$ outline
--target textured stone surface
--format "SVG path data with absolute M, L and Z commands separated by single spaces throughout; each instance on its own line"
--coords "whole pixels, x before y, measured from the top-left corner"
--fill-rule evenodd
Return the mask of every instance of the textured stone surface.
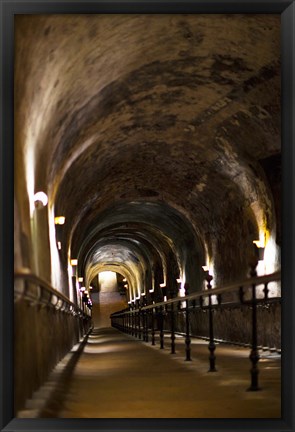
M 16 57 L 15 72 L 16 94 L 16 141 L 17 165 L 27 178 L 30 164 L 36 189 L 46 189 L 56 214 L 65 214 L 67 222 L 63 231 L 63 267 L 66 267 L 66 255 L 69 246 L 80 259 L 83 269 L 85 265 L 85 250 L 93 247 L 101 236 L 97 229 L 98 221 L 104 217 L 106 230 L 113 230 L 112 215 L 118 206 L 132 202 L 157 202 L 160 211 L 170 219 L 167 204 L 190 224 L 196 237 L 211 250 L 215 263 L 217 281 L 221 283 L 246 273 L 247 252 L 257 228 L 251 205 L 259 204 L 265 215 L 265 225 L 271 231 L 277 224 L 272 197 L 260 160 L 280 153 L 280 17 L 275 15 L 72 15 L 17 16 L 16 21 Z M 118 237 L 124 222 L 128 223 L 136 213 L 131 205 L 113 236 Z M 154 224 L 155 229 L 164 233 L 175 226 L 168 220 Z M 20 201 L 23 231 L 27 230 L 25 213 L 26 199 L 24 194 Z M 185 243 L 186 253 L 200 254 L 200 248 Z M 181 251 L 174 251 L 179 261 L 186 261 Z M 202 257 L 193 261 L 199 268 L 202 263 Z M 165 249 L 164 243 L 157 240 L 159 250 Z M 128 249 L 134 252 L 134 245 L 128 240 Z M 129 228 L 129 238 L 135 235 L 134 228 Z M 151 217 L 150 212 L 145 213 L 146 222 Z M 141 225 L 139 231 L 146 232 Z M 175 238 L 168 238 L 175 244 Z
M 267 272 L 280 268 L 281 225 L 280 220 L 281 133 L 280 126 L 280 15 L 55 15 L 19 15 L 15 19 L 15 265 L 29 267 L 71 298 L 75 299 L 75 288 L 69 284 L 72 274 L 68 275 L 69 258 L 78 258 L 77 276 L 82 276 L 88 285 L 101 269 L 117 271 L 127 278 L 129 287 L 128 299 L 161 300 L 165 292 L 158 286 L 166 282 L 168 297 L 178 291 L 177 277 L 189 283 L 191 292 L 203 289 L 202 265 L 210 261 L 214 277 L 213 286 L 235 281 L 248 276 L 248 264 L 253 251 L 253 242 L 262 234 L 273 242 L 267 255 L 271 263 Z M 33 194 L 41 189 L 48 194 L 49 206 L 41 210 L 34 209 Z M 57 250 L 53 217 L 64 215 L 67 221 L 60 231 L 61 250 Z M 21 310 L 18 318 L 30 329 L 32 316 L 27 318 Z M 278 327 L 272 331 L 271 340 L 277 340 Z M 243 331 L 239 317 L 232 321 Z

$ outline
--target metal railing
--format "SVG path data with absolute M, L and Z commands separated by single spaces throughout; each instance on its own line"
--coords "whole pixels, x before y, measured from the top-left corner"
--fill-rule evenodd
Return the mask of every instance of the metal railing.
M 84 305 L 84 310 L 72 302 L 62 293 L 53 288 L 48 282 L 36 275 L 29 268 L 20 268 L 15 271 L 14 292 L 14 318 L 15 322 L 14 343 L 15 360 L 14 371 L 15 376 L 14 391 L 14 404 L 16 413 L 25 408 L 26 402 L 33 394 L 48 378 L 50 373 L 58 363 L 72 348 L 75 344 L 79 343 L 92 326 L 91 310 Z
M 156 330 L 159 332 L 160 349 L 164 349 L 164 319 L 169 319 L 169 332 L 171 336 L 171 354 L 175 353 L 175 343 L 176 333 L 175 313 L 185 314 L 185 361 L 191 361 L 191 346 L 190 314 L 192 310 L 200 310 L 207 311 L 208 319 L 208 331 L 209 367 L 209 372 L 216 372 L 215 361 L 216 340 L 214 336 L 214 312 L 225 308 L 246 307 L 251 308 L 251 349 L 249 358 L 251 362 L 251 382 L 248 390 L 254 391 L 259 390 L 258 379 L 258 368 L 259 354 L 257 340 L 257 307 L 281 302 L 281 296 L 270 297 L 268 286 L 271 282 L 278 282 L 281 278 L 281 271 L 269 275 L 257 276 L 255 267 L 251 267 L 251 277 L 240 282 L 221 287 L 212 288 L 211 284 L 212 278 L 208 273 L 206 277 L 207 285 L 205 291 L 188 294 L 188 286 L 184 297 L 171 298 L 166 301 L 146 305 L 130 304 L 129 308 L 115 313 L 111 315 L 112 326 L 126 333 L 148 342 L 151 335 L 151 345 L 155 345 Z
M 72 302 L 64 295 L 60 292 L 52 287 L 48 282 L 36 275 L 28 268 L 20 268 L 15 271 L 14 276 L 15 280 L 22 280 L 23 284 L 15 284 L 14 291 L 14 301 L 16 302 L 22 299 L 28 301 L 32 306 L 35 305 L 51 307 L 57 310 L 79 317 L 87 319 L 87 320 L 91 318 L 91 309 L 87 308 L 86 306 L 84 310 Z

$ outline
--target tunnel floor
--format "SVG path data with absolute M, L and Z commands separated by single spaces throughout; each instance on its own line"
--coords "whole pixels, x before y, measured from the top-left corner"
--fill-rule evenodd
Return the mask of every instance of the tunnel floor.
M 261 391 L 254 392 L 246 391 L 250 383 L 250 371 L 249 349 L 219 344 L 216 349 L 216 362 L 217 372 L 208 373 L 208 342 L 198 339 L 192 340 L 192 362 L 184 361 L 185 355 L 184 339 L 178 336 L 176 340 L 176 354 L 170 354 L 169 335 L 165 337 L 165 348 L 160 351 L 158 339 L 155 347 L 149 342 L 143 342 L 112 328 L 93 329 L 89 336 L 87 342 L 70 378 L 62 385 L 57 386 L 53 404 L 47 403 L 42 411 L 41 417 L 79 418 L 280 418 L 281 392 L 280 371 L 280 356 L 268 353 L 262 356 L 259 363 L 259 380 Z

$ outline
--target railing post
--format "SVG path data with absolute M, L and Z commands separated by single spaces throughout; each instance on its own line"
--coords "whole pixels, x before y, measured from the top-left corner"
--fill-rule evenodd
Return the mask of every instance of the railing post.
M 149 339 L 148 334 L 148 312 L 149 311 L 145 310 L 143 312 L 144 331 L 144 341 L 147 342 L 148 342 Z M 143 299 L 143 306 L 146 306 L 147 304 L 147 302 L 146 295 Z
M 146 342 L 149 342 L 149 314 L 148 310 L 145 310 L 146 324 Z
M 155 317 L 154 311 L 155 312 L 154 308 L 152 308 L 151 311 L 151 318 L 152 334 L 152 345 L 155 345 L 155 325 L 154 321 Z M 153 302 L 154 304 L 154 301 Z
M 131 315 L 131 308 L 129 305 L 128 318 L 128 332 L 131 336 L 132 332 L 132 328 Z
M 209 295 L 209 344 L 208 348 L 210 352 L 209 359 L 209 368 L 208 372 L 216 372 L 215 361 L 216 357 L 214 353 L 216 348 L 214 341 L 214 332 L 213 319 L 212 300 L 212 296 L 210 293 Z M 209 270 L 206 275 L 207 287 L 208 291 L 212 290 L 211 282 L 213 278 L 209 273 Z
M 250 354 L 249 358 L 252 364 L 251 371 L 250 369 L 251 375 L 251 384 L 247 391 L 256 391 L 260 390 L 258 383 L 258 378 L 259 370 L 257 365 L 259 360 L 259 355 L 257 347 L 257 315 L 256 292 L 256 285 L 254 282 L 252 285 L 252 345 Z M 256 268 L 258 263 L 257 258 L 250 264 L 251 268 L 250 275 L 252 278 L 257 276 Z
M 174 303 L 171 303 L 171 307 L 170 311 L 171 317 L 171 354 L 175 354 L 175 325 L 174 308 Z M 173 298 L 173 291 L 170 292 L 171 298 Z
M 138 320 L 138 335 L 140 336 L 138 336 L 140 340 L 142 339 L 142 335 L 141 332 L 142 334 L 141 328 L 142 318 L 142 314 L 141 307 L 139 304 Z
M 191 342 L 190 335 L 190 331 L 189 312 L 189 300 L 186 300 L 186 334 L 185 343 L 186 347 L 185 352 L 186 350 L 186 356 L 185 360 L 187 361 L 191 361 L 191 350 L 190 346 Z M 189 284 L 187 283 L 186 282 L 184 286 L 185 290 L 185 295 L 187 296 L 189 293 Z
M 134 312 L 134 320 L 135 334 L 136 339 L 138 336 L 138 312 Z M 134 308 L 136 311 L 137 307 L 136 302 L 134 305 Z
M 135 334 L 134 318 L 134 314 L 133 310 L 134 308 L 132 304 L 131 305 L 131 328 L 132 326 L 131 331 L 131 335 L 134 336 Z
M 160 332 L 160 349 L 164 349 L 164 336 L 163 327 L 164 323 L 163 310 L 164 312 L 163 306 L 160 306 L 159 316 Z

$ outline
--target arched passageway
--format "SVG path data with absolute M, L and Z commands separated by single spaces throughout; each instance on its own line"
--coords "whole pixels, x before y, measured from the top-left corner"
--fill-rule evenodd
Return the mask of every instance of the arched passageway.
M 251 346 L 251 386 L 254 391 L 258 357 L 262 347 L 280 352 L 280 254 L 281 248 L 280 195 L 281 175 L 280 78 L 280 18 L 276 15 L 95 15 L 20 15 L 15 18 L 15 210 L 16 323 L 25 323 L 16 333 L 16 411 L 23 410 L 27 400 L 47 379 L 50 371 L 94 325 L 97 332 L 111 326 L 128 333 L 127 341 L 136 336 L 147 344 L 153 336 L 162 345 L 166 336 L 172 339 L 171 351 L 176 350 L 175 339 L 185 337 L 186 360 L 190 360 L 193 335 L 209 340 L 210 368 L 214 362 L 216 344 L 222 342 Z M 117 276 L 113 284 L 104 284 L 101 278 L 105 271 Z M 52 346 L 43 348 L 44 338 L 49 338 Z M 28 334 L 38 323 L 38 329 L 29 340 Z M 35 307 L 36 301 L 46 306 L 40 311 Z M 208 289 L 217 289 L 212 297 L 208 296 Z M 249 288 L 246 281 L 250 275 L 252 281 Z M 279 398 L 274 412 L 279 413 Z M 27 343 L 33 350 L 25 352 Z M 27 385 L 20 385 L 26 376 Z

